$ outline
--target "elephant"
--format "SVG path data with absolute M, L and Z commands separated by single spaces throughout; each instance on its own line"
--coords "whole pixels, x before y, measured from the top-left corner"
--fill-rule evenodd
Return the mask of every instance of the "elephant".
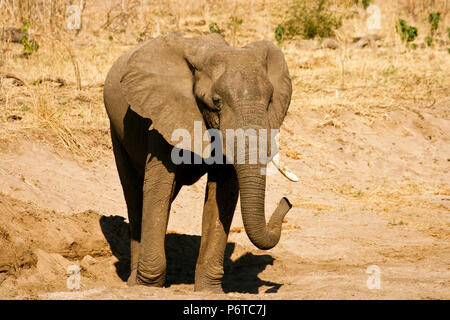
M 258 41 L 242 47 L 231 47 L 221 35 L 214 34 L 192 37 L 186 37 L 177 32 L 147 40 L 118 58 L 108 73 L 104 85 L 104 102 L 109 120 L 114 156 L 127 207 L 130 232 L 130 274 L 126 284 L 163 287 L 165 280 L 166 271 L 165 238 L 171 205 L 182 186 L 196 183 L 203 175 L 207 176 L 199 254 L 195 269 L 194 291 L 222 292 L 222 285 L 224 253 L 232 220 L 239 196 L 244 228 L 251 242 L 258 248 L 265 250 L 272 248 L 279 242 L 283 219 L 292 206 L 288 199 L 283 196 L 267 224 L 265 217 L 265 197 L 266 177 L 261 170 L 267 166 L 263 163 L 239 163 L 235 162 L 213 163 L 174 163 L 172 153 L 175 147 L 172 138 L 173 131 L 181 127 L 194 136 L 194 123 L 201 124 L 202 130 L 215 129 L 222 133 L 229 129 L 279 129 L 290 105 L 292 90 L 290 75 L 282 51 L 270 41 Z M 193 146 L 188 144 L 183 152 L 195 154 Z M 245 142 L 246 156 L 251 151 L 249 143 Z

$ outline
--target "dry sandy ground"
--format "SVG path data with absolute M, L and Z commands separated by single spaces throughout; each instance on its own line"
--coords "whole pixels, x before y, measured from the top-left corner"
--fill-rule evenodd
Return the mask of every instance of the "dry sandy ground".
M 49 130 L 27 130 L 8 122 L 1 129 L 7 138 L 0 140 L 0 298 L 15 299 L 332 299 L 450 299 L 450 158 L 450 100 L 443 100 L 418 112 L 408 109 L 387 110 L 385 118 L 368 124 L 355 113 L 342 111 L 334 116 L 334 123 L 324 122 L 321 113 L 307 108 L 289 113 L 284 126 L 281 146 L 283 159 L 300 178 L 298 183 L 288 181 L 279 173 L 269 176 L 267 191 L 267 212 L 271 212 L 281 196 L 287 196 L 294 205 L 284 224 L 281 241 L 277 247 L 269 251 L 261 251 L 252 246 L 243 230 L 239 207 L 235 215 L 225 261 L 224 295 L 210 295 L 193 292 L 194 269 L 200 243 L 201 215 L 205 180 L 183 190 L 173 205 L 166 242 L 168 263 L 167 284 L 165 288 L 127 287 L 124 281 L 127 277 L 128 249 L 126 211 L 107 132 L 79 133 L 83 138 L 101 142 L 97 147 L 103 148 L 105 156 L 93 162 L 83 161 L 59 148 Z M 81 290 L 67 289 L 67 267 L 77 264 L 81 269 Z M 380 273 L 380 289 L 369 289 L 367 267 L 377 265 Z

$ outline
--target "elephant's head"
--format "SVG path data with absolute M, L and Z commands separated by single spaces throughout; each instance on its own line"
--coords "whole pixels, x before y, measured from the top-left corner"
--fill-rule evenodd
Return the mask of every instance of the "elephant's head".
M 152 127 L 160 132 L 170 144 L 175 129 L 185 129 L 194 137 L 194 121 L 201 121 L 204 130 L 208 128 L 218 129 L 225 138 L 227 129 L 254 129 L 255 134 L 261 129 L 279 129 L 286 114 L 290 102 L 292 90 L 288 69 L 282 51 L 269 41 L 256 42 L 242 48 L 230 47 L 221 36 L 215 34 L 193 38 L 185 38 L 178 34 L 171 34 L 148 41 L 131 52 L 121 80 L 122 90 L 132 109 L 141 116 L 152 120 Z M 235 158 L 235 167 L 239 183 L 242 215 L 245 229 L 250 239 L 259 249 L 270 249 L 277 244 L 280 237 L 282 220 L 292 206 L 286 198 L 282 199 L 267 225 L 264 210 L 266 177 L 263 173 L 266 163 L 237 163 Z M 249 141 L 245 141 L 245 160 L 254 151 L 257 155 L 259 150 L 251 150 Z M 194 152 L 195 146 L 190 144 L 185 147 Z

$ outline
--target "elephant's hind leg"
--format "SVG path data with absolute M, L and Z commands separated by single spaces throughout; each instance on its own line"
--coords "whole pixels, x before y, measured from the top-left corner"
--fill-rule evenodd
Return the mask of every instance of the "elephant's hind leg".
M 196 266 L 195 277 L 195 291 L 199 291 L 222 292 L 221 282 L 223 275 L 223 263 L 228 235 L 235 209 L 238 197 L 238 185 L 235 170 L 232 166 L 218 166 L 209 172 L 203 214 L 201 243 L 199 255 Z
M 139 257 L 139 246 L 141 235 L 142 205 L 142 198 L 143 180 L 136 172 L 132 164 L 126 151 L 120 142 L 111 126 L 111 135 L 115 159 L 127 206 L 130 230 L 130 275 L 128 279 L 128 284 L 134 284 L 135 280 Z

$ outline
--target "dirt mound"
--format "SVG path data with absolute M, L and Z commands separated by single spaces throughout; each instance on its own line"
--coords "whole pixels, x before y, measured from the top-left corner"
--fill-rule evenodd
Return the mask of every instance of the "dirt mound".
M 104 215 L 123 215 L 127 212 L 119 180 L 112 157 L 112 151 L 105 153 L 104 144 L 111 144 L 109 136 L 102 132 L 77 133 L 77 139 L 84 142 L 94 154 L 102 155 L 93 163 L 90 158 L 82 159 L 76 154 L 71 153 L 69 149 L 62 144 L 58 134 L 47 129 L 38 128 L 25 130 L 18 128 L 11 128 L 2 132 L 0 139 L 0 193 L 10 195 L 14 198 L 32 202 L 38 206 L 59 212 L 70 213 L 86 211 L 92 209 Z M 91 147 L 96 142 L 98 149 Z
M 43 287 L 47 290 L 60 290 L 67 289 L 68 268 L 72 265 L 81 266 L 88 285 L 90 280 L 95 280 L 107 277 L 119 279 L 116 272 L 104 273 L 105 264 L 98 265 L 101 261 L 108 260 L 114 270 L 113 260 L 127 255 L 127 242 L 123 243 L 118 239 L 126 239 L 128 230 L 123 218 L 119 217 L 105 217 L 93 211 L 87 211 L 71 215 L 67 215 L 43 209 L 31 204 L 0 194 L 0 296 L 5 297 L 33 293 L 37 287 Z M 108 240 L 113 246 L 113 251 Z

